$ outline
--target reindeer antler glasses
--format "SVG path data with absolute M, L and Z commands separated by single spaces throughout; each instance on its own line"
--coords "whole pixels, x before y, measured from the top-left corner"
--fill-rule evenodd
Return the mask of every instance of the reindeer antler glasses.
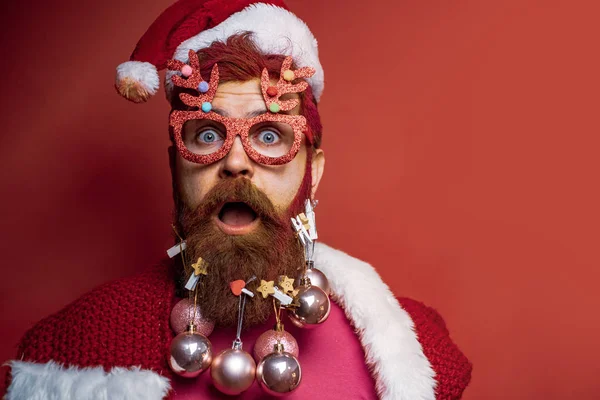
M 201 78 L 198 55 L 190 49 L 189 56 L 189 65 L 177 60 L 169 60 L 168 69 L 181 71 L 181 76 L 177 75 L 171 76 L 175 86 L 197 90 L 197 97 L 183 92 L 179 96 L 184 104 L 198 110 L 192 111 L 173 110 L 170 116 L 170 125 L 173 129 L 176 147 L 182 156 L 189 161 L 202 164 L 209 164 L 220 160 L 230 151 L 236 137 L 240 136 L 244 150 L 253 161 L 268 165 L 280 165 L 290 162 L 298 153 L 304 132 L 311 143 L 312 138 L 307 127 L 306 119 L 300 115 L 290 115 L 278 114 L 279 111 L 289 111 L 298 105 L 299 99 L 280 100 L 281 96 L 287 93 L 301 93 L 309 86 L 306 82 L 292 83 L 293 79 L 311 77 L 315 72 L 314 68 L 306 67 L 291 71 L 292 57 L 286 57 L 282 64 L 279 80 L 275 86 L 271 86 L 268 71 L 264 68 L 261 78 L 261 89 L 268 111 L 253 118 L 235 118 L 225 117 L 212 111 L 212 104 L 219 82 L 218 65 L 213 66 L 209 83 Z

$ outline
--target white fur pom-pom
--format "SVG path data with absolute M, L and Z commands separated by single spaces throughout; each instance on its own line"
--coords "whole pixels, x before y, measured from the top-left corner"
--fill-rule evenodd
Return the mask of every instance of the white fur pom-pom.
M 118 66 L 116 72 L 116 79 L 115 86 L 120 95 L 131 101 L 138 103 L 147 101 L 150 97 L 156 93 L 159 87 L 159 76 L 156 67 L 152 64 L 147 62 L 133 61 L 127 61 Z

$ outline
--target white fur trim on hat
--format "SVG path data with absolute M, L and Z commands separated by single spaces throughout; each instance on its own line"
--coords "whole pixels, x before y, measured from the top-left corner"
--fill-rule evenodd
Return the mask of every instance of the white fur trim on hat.
M 131 400 L 159 400 L 166 397 L 170 389 L 170 384 L 168 379 L 152 371 L 135 368 L 114 368 L 107 374 L 102 367 L 85 368 L 71 367 L 65 368 L 58 364 L 51 361 L 45 364 L 17 361 L 10 362 L 12 378 L 10 385 L 7 389 L 6 400 L 35 400 L 52 399 L 75 400 L 83 399 L 94 400 L 124 399 Z
M 159 76 L 156 67 L 152 64 L 148 62 L 132 61 L 128 61 L 121 64 L 117 67 L 116 80 L 115 84 L 120 94 L 130 100 L 137 102 L 143 102 L 156 93 L 159 87 Z
M 320 100 L 324 87 L 324 72 L 319 60 L 317 41 L 305 23 L 291 12 L 279 7 L 262 3 L 258 3 L 248 6 L 243 10 L 232 15 L 214 28 L 204 31 L 180 44 L 173 58 L 187 63 L 189 50 L 197 51 L 208 47 L 215 41 L 225 42 L 230 36 L 248 31 L 253 33 L 253 40 L 260 50 L 266 54 L 272 54 L 291 55 L 298 67 L 310 66 L 316 70 L 315 74 L 307 80 L 311 87 L 316 100 Z M 176 72 L 172 71 L 167 71 L 165 87 L 168 97 L 173 87 L 171 78 Z
M 437 384 L 434 371 L 418 340 L 413 321 L 372 266 L 345 253 L 317 242 L 315 253 L 315 267 L 321 270 L 328 278 L 333 296 L 345 311 L 346 315 L 358 332 L 362 345 L 365 350 L 367 362 L 372 365 L 377 390 L 382 400 L 435 400 L 435 388 Z

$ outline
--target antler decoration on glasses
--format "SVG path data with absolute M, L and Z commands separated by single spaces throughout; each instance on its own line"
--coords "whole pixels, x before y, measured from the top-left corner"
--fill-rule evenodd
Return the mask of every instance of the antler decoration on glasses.
M 219 73 L 217 63 L 213 66 L 210 79 L 208 83 L 201 78 L 199 61 L 197 53 L 192 50 L 188 52 L 189 61 L 189 65 L 177 60 L 169 60 L 167 64 L 168 69 L 175 71 L 180 71 L 182 76 L 177 75 L 173 75 L 171 79 L 175 86 L 196 90 L 200 95 L 194 96 L 187 93 L 180 93 L 179 96 L 183 103 L 191 107 L 197 107 L 204 112 L 207 113 L 211 111 L 212 107 L 211 103 L 215 95 L 219 82 Z
M 315 69 L 311 67 L 303 67 L 296 70 L 291 70 L 292 62 L 292 57 L 288 56 L 284 60 L 282 64 L 279 80 L 275 86 L 271 85 L 269 74 L 266 68 L 263 70 L 261 78 L 261 89 L 265 103 L 270 112 L 275 113 L 282 111 L 289 111 L 298 105 L 299 99 L 280 100 L 281 96 L 290 93 L 299 93 L 305 91 L 308 87 L 308 83 L 304 81 L 294 84 L 291 82 L 296 79 L 312 77 L 315 73 Z

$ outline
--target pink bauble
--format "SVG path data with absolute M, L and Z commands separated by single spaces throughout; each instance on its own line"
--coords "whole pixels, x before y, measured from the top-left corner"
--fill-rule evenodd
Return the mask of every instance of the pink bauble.
M 316 286 L 322 289 L 326 294 L 330 295 L 331 293 L 330 286 L 327 278 L 324 273 L 320 270 L 316 268 L 308 268 L 305 274 L 301 273 L 295 280 L 294 287 L 298 287 L 301 286 L 301 279 L 305 276 L 309 279 L 312 286 Z
M 194 314 L 193 312 L 194 306 L 193 302 L 188 299 L 181 299 L 173 308 L 170 317 L 170 322 L 172 330 L 177 334 L 185 332 Z M 207 337 L 211 334 L 214 328 L 214 322 L 203 318 L 199 307 L 196 307 L 196 312 L 194 322 L 195 331 Z
M 279 331 L 272 329 L 261 334 L 255 342 L 253 351 L 254 357 L 257 362 L 260 362 L 265 356 L 274 352 L 274 346 L 278 343 L 282 344 L 285 352 L 292 354 L 294 357 L 298 357 L 299 353 L 299 349 L 298 344 L 294 337 L 290 333 L 283 330 Z

